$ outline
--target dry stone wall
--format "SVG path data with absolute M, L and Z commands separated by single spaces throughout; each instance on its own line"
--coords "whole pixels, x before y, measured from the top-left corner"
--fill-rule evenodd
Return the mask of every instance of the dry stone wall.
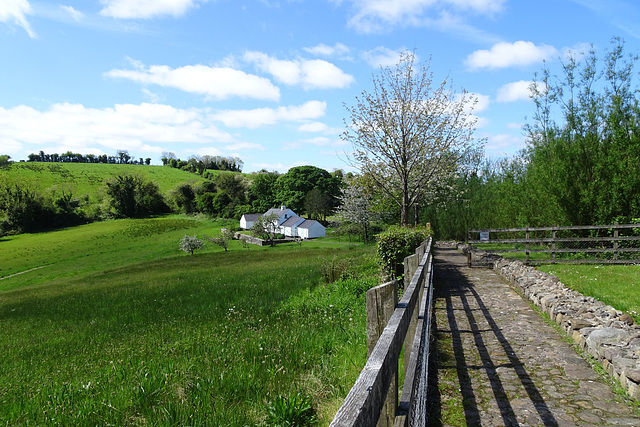
M 544 273 L 519 261 L 509 260 L 496 255 L 474 250 L 472 255 L 474 264 L 478 262 L 488 264 L 542 311 L 548 314 L 573 340 L 581 349 L 594 357 L 609 374 L 617 380 L 633 399 L 640 401 L 640 325 L 635 325 L 632 316 L 591 297 L 590 298 L 568 288 L 555 276 Z M 465 253 L 469 252 L 468 245 L 459 244 L 457 249 Z

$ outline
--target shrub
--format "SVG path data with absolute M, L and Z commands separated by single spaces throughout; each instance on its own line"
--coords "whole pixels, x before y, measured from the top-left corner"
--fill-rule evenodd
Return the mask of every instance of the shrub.
M 384 232 L 377 235 L 377 253 L 383 268 L 388 276 L 395 278 L 400 278 L 403 274 L 402 269 L 404 258 L 415 253 L 415 249 L 431 234 L 430 230 L 422 228 L 409 228 L 397 226 L 393 226 Z

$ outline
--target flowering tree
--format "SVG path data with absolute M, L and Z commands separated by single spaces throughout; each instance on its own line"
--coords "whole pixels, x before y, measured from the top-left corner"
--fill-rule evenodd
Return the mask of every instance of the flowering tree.
M 192 236 L 185 235 L 180 241 L 179 247 L 183 251 L 192 255 L 193 255 L 194 251 L 204 248 L 204 242 L 195 236 L 191 237 Z
M 401 224 L 407 225 L 410 210 L 425 194 L 427 188 L 436 186 L 455 173 L 460 163 L 482 148 L 482 143 L 473 139 L 476 120 L 471 113 L 476 100 L 467 93 L 456 94 L 446 77 L 439 85 L 434 85 L 432 73 L 425 67 L 415 63 L 415 53 L 405 52 L 395 67 L 382 68 L 378 76 L 374 76 L 372 92 L 363 91 L 362 95 L 356 98 L 356 106 L 346 107 L 350 117 L 345 122 L 347 129 L 342 137 L 354 147 L 348 160 L 401 208 Z
M 356 180 L 352 180 L 347 187 L 343 189 L 341 197 L 339 199 L 341 203 L 336 213 L 345 221 L 356 225 L 359 229 L 365 242 L 369 241 L 369 231 L 372 222 L 380 219 L 380 213 L 373 211 L 373 200 L 371 194 L 367 191 L 366 187 L 362 185 Z

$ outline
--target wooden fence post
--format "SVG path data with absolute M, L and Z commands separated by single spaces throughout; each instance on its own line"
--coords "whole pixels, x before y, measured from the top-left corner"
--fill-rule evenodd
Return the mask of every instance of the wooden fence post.
M 415 273 L 424 254 L 424 250 L 421 256 L 420 248 L 418 248 L 415 254 L 404 258 L 405 273 L 404 280 L 404 288 L 408 289 L 412 278 Z M 415 335 L 418 319 L 419 310 L 416 310 L 413 315 L 404 341 L 404 366 L 406 370 L 409 365 L 411 349 Z M 422 301 L 422 294 L 424 286 L 421 284 L 418 290 L 419 294 L 418 300 Z
M 392 281 L 369 289 L 366 293 L 367 319 L 367 355 L 369 357 L 377 342 L 393 313 L 398 302 L 397 281 Z M 393 426 L 398 399 L 398 369 L 396 360 L 395 373 L 392 378 L 387 394 L 384 406 L 377 424 L 378 427 L 386 427 Z
M 526 245 L 526 262 L 528 265 L 529 261 L 529 243 L 530 233 L 528 227 L 527 225 L 525 233 Z
M 555 230 L 556 225 L 554 225 L 552 231 L 552 241 L 553 239 L 552 248 L 552 260 L 555 261 L 556 257 L 556 252 L 555 254 L 556 246 L 556 228 Z
M 613 259 L 616 260 L 618 259 L 618 240 L 614 240 L 613 244 L 614 248 L 613 247 L 614 251 Z M 618 238 L 619 236 L 619 231 L 617 227 L 615 228 L 614 229 L 614 239 Z M 617 220 L 614 225 L 617 226 L 618 224 Z

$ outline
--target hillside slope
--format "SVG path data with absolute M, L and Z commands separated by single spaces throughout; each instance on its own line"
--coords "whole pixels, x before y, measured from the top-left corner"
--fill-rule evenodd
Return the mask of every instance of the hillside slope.
M 160 186 L 160 191 L 164 194 L 182 182 L 199 182 L 205 179 L 197 175 L 177 169 L 164 166 L 155 166 L 120 164 L 57 163 L 15 162 L 11 167 L 0 169 L 0 181 L 5 182 L 15 181 L 33 186 L 33 189 L 43 193 L 50 191 L 55 192 L 64 190 L 70 191 L 77 197 L 88 195 L 92 197 L 100 192 L 105 180 L 124 173 L 138 174 L 149 180 L 155 181 Z

